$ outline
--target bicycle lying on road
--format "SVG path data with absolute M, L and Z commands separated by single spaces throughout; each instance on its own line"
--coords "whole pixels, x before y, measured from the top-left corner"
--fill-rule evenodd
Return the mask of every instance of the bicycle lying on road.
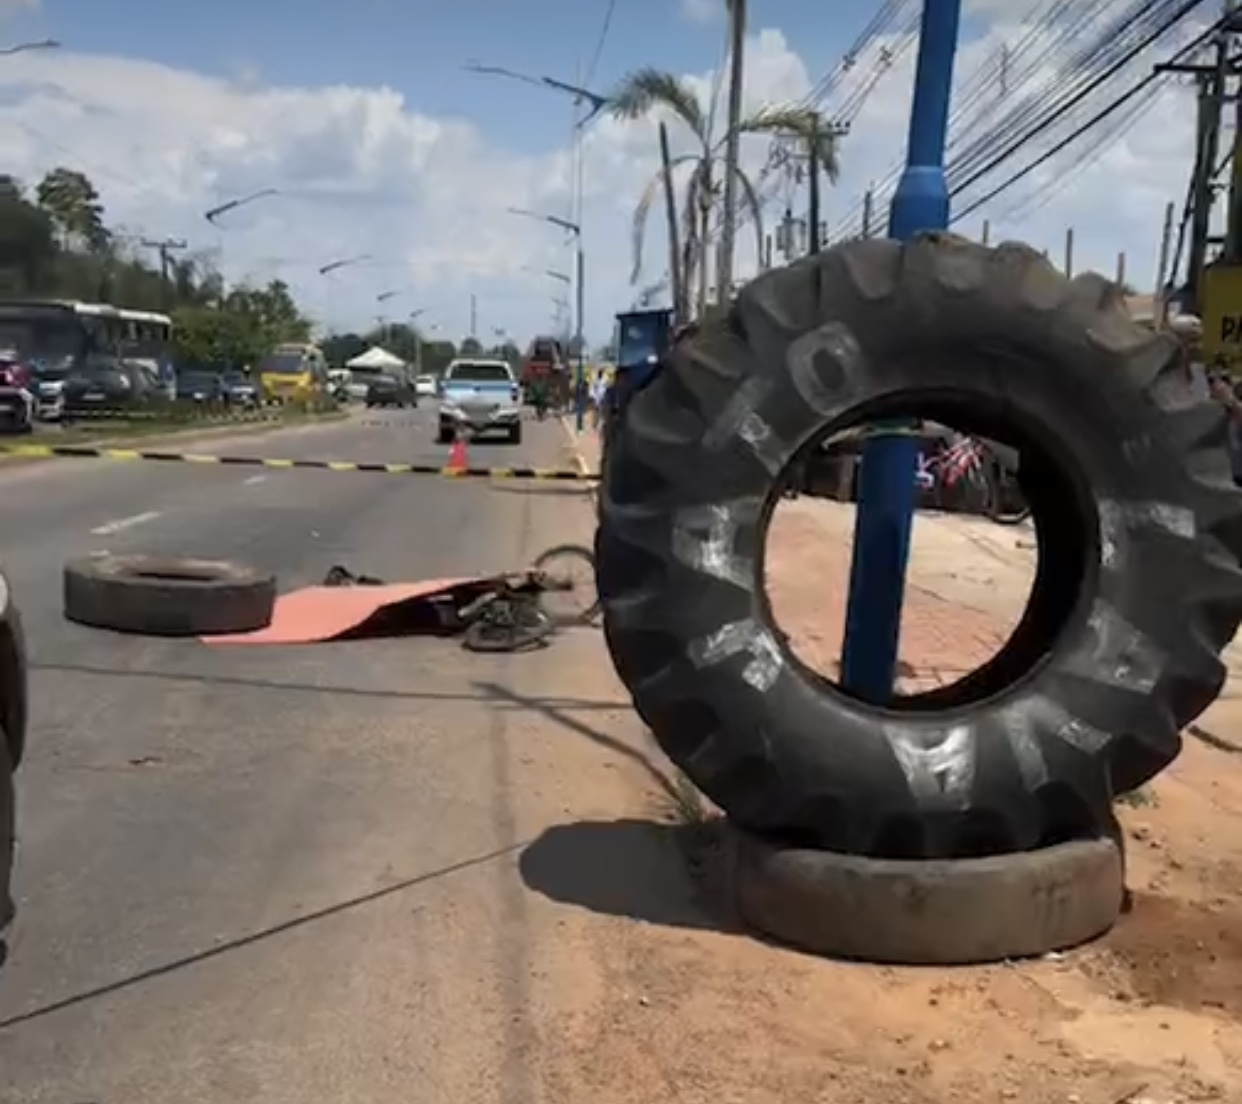
M 534 649 L 563 627 L 597 625 L 601 611 L 595 583 L 594 558 L 589 549 L 576 545 L 559 545 L 544 551 L 523 571 L 456 582 L 424 597 L 423 629 L 439 635 L 461 636 L 463 648 L 478 652 L 516 652 Z M 340 565 L 331 568 L 324 580 L 324 586 L 385 586 L 383 579 L 352 572 Z
M 462 647 L 477 652 L 518 652 L 538 646 L 561 628 L 597 623 L 601 607 L 596 591 L 593 554 L 583 546 L 561 545 L 542 552 L 527 571 L 499 577 L 492 587 L 457 610 L 456 617 L 462 632 Z

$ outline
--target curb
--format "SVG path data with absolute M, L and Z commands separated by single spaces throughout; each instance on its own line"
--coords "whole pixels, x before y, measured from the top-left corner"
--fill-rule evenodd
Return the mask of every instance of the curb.
M 568 417 L 564 415 L 558 415 L 559 420 L 568 440 L 574 461 L 582 475 L 592 475 L 592 470 L 581 450 L 578 443 L 578 432 Z
M 347 420 L 349 415 L 327 414 L 283 425 L 278 421 L 250 421 L 231 424 L 199 425 L 170 429 L 166 432 L 132 435 L 108 436 L 103 434 L 62 443 L 72 449 L 134 452 L 157 449 L 168 443 L 194 444 L 197 440 L 209 440 L 315 427 L 321 425 L 331 425 Z M 21 444 L 5 448 L 3 439 L 0 439 L 0 464 L 8 468 L 40 463 L 49 456 L 23 453 Z M 30 443 L 29 448 L 52 449 L 61 447 L 43 438 Z

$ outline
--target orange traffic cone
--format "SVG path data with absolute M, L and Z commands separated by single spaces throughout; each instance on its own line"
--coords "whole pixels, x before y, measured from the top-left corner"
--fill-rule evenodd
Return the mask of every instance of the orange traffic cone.
M 469 467 L 469 463 L 466 442 L 463 434 L 458 433 L 455 437 L 449 453 L 447 468 L 451 471 L 464 471 Z

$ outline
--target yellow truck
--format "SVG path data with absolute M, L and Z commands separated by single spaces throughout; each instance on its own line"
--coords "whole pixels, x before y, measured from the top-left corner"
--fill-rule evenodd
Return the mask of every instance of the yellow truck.
M 324 398 L 328 390 L 328 367 L 321 350 L 313 344 L 282 344 L 260 360 L 257 370 L 264 401 L 268 403 L 309 402 Z
M 1217 262 L 1206 267 L 1203 276 L 1201 299 L 1202 311 L 1202 355 L 1204 363 L 1210 366 L 1227 366 L 1236 377 L 1242 375 L 1242 265 Z

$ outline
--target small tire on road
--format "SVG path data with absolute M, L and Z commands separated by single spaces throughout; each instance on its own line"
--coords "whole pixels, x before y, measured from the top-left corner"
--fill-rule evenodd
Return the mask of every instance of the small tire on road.
M 0 743 L 6 743 L 9 762 L 13 768 L 19 766 L 23 758 L 28 724 L 29 700 L 28 671 L 24 633 L 20 616 L 8 593 L 7 584 L 0 575 L 0 631 Z
M 891 859 L 954 858 L 1031 850 L 1090 834 L 1117 795 L 1136 788 L 1167 766 L 1181 750 L 1179 731 L 1217 698 L 1227 673 L 1219 657 L 1242 621 L 1242 496 L 1231 483 L 1224 412 L 1212 402 L 1192 401 L 1176 340 L 1134 324 L 1114 282 L 1091 274 L 1068 280 L 1037 252 L 1017 243 L 988 248 L 945 233 L 908 241 L 858 240 L 760 276 L 742 288 L 732 309 L 674 345 L 667 364 L 633 399 L 609 435 L 595 550 L 607 645 L 638 712 L 668 756 L 739 826 L 805 846 Z M 993 659 L 953 684 L 877 706 L 831 683 L 797 659 L 775 624 L 764 586 L 767 531 L 789 473 L 806 451 L 851 425 L 925 417 L 1018 450 L 1023 491 L 1037 521 L 1038 563 L 1027 611 Z
M 226 561 L 154 557 L 143 555 L 105 555 L 69 562 L 63 572 L 65 618 L 86 626 L 143 635 L 179 637 L 251 632 L 269 626 L 276 600 L 276 577 L 243 564 Z
M 785 944 L 830 957 L 909 965 L 963 965 L 1037 956 L 1081 945 L 1109 931 L 1123 911 L 1126 900 L 1124 850 L 1119 831 L 1033 851 L 981 858 L 917 861 L 874 859 L 823 851 L 784 847 L 735 830 L 732 878 L 736 907 L 745 923 Z
M 521 444 L 523 437 L 523 432 L 521 424 L 519 423 L 509 430 L 508 439 L 509 443 L 515 445 Z
M 3 965 L 5 956 L 4 933 L 14 918 L 15 908 L 11 893 L 13 868 L 16 846 L 16 811 L 15 778 L 16 764 L 12 761 L 9 750 L 9 742 L 4 732 L 0 729 L 0 965 Z

